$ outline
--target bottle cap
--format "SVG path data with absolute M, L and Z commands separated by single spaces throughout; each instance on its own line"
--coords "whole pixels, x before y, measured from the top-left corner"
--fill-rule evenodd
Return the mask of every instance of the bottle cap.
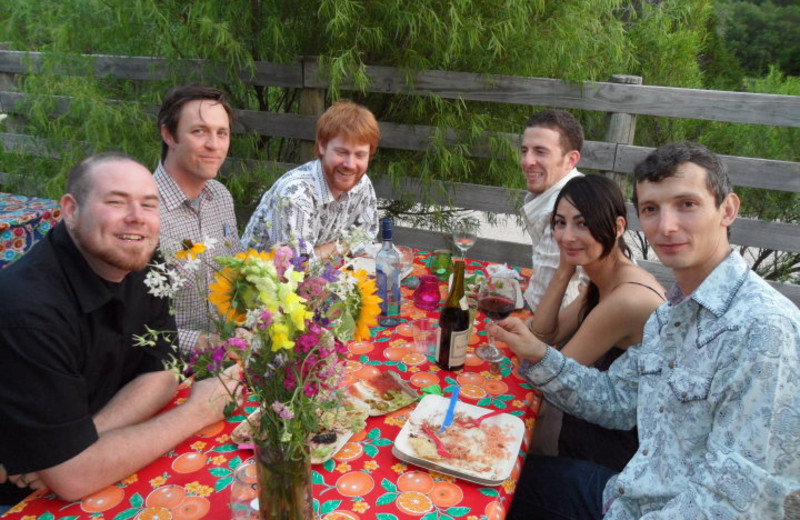
M 381 231 L 383 240 L 392 240 L 392 218 L 386 218 L 381 220 Z

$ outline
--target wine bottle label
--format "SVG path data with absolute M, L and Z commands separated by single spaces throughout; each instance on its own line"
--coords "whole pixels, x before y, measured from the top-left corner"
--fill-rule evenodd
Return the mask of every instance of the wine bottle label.
M 461 309 L 461 310 L 466 311 L 469 309 L 469 305 L 468 300 L 466 296 L 462 296 L 460 300 L 459 301 L 459 305 Z
M 465 362 L 470 333 L 469 329 L 462 331 L 452 331 L 450 338 L 451 344 L 449 360 L 449 366 L 462 366 Z

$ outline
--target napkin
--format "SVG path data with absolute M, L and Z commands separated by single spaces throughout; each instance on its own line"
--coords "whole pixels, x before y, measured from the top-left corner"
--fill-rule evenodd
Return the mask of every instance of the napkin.
M 490 264 L 485 269 L 488 275 L 493 278 L 497 277 L 504 278 L 514 278 L 519 281 L 523 281 L 524 279 L 517 271 L 509 267 L 505 264 Z

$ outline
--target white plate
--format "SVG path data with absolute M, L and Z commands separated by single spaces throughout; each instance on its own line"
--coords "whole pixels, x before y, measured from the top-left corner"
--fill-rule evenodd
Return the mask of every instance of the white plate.
M 314 445 L 309 442 L 311 446 L 311 464 L 321 464 L 329 460 L 347 443 L 354 433 L 350 431 L 341 432 L 337 431 L 337 438 L 335 442 L 331 443 L 330 450 L 325 452 L 322 456 L 315 456 L 313 452 L 314 450 Z M 321 447 L 325 445 L 317 445 Z
M 358 256 L 352 260 L 352 265 L 354 270 L 362 269 L 374 277 L 376 268 L 375 261 L 375 257 L 382 246 L 381 244 L 371 244 L 366 247 L 362 253 L 363 256 Z M 413 272 L 413 266 L 400 274 L 400 279 L 402 280 Z
M 487 419 L 482 425 L 496 425 L 505 427 L 510 439 L 505 449 L 508 455 L 500 460 L 492 462 L 490 471 L 478 471 L 472 468 L 459 465 L 458 460 L 442 459 L 436 461 L 419 458 L 409 442 L 412 435 L 428 437 L 420 430 L 423 420 L 433 425 L 441 425 L 450 399 L 436 395 L 426 395 L 410 415 L 397 437 L 392 452 L 398 459 L 428 469 L 434 470 L 483 485 L 494 486 L 500 484 L 509 477 L 517 459 L 525 431 L 524 423 L 520 418 L 510 414 L 502 414 Z M 455 413 L 474 418 L 480 417 L 491 410 L 459 401 L 456 406 Z M 473 428 L 469 430 L 476 433 L 476 443 L 481 430 Z M 439 428 L 433 428 L 437 433 Z

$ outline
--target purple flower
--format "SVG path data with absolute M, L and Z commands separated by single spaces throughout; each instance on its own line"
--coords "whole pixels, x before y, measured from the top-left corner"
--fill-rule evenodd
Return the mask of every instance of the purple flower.
M 329 282 L 333 283 L 337 281 L 340 274 L 339 270 L 334 267 L 330 262 L 325 265 L 325 270 L 321 276 L 323 278 Z
M 282 403 L 276 400 L 271 406 L 274 411 L 279 415 L 279 417 L 285 420 L 289 420 L 294 418 L 294 414 L 291 409 L 290 409 Z

